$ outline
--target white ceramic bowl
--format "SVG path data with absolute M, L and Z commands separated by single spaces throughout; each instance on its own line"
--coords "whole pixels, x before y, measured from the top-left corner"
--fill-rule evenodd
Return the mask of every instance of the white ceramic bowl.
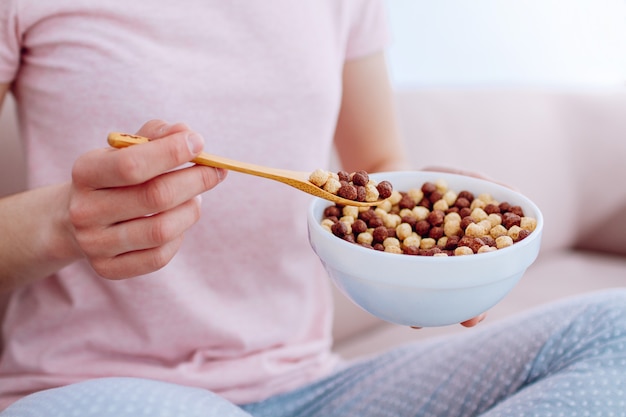
M 543 217 L 538 207 L 526 197 L 506 187 L 487 181 L 471 177 L 437 172 L 403 171 L 374 174 L 370 176 L 377 181 L 387 180 L 391 182 L 395 190 L 404 191 L 421 186 L 426 181 L 446 180 L 449 188 L 457 192 L 467 190 L 475 194 L 489 193 L 500 202 L 506 201 L 522 207 L 526 216 L 534 217 L 537 221 L 536 229 L 527 237 L 511 246 L 491 252 L 471 255 L 444 257 L 416 256 L 388 253 L 365 248 L 343 240 L 331 234 L 320 225 L 324 209 L 332 203 L 316 198 L 309 207 L 307 220 L 310 244 L 322 262 L 331 279 L 348 298 L 368 312 L 386 321 L 402 325 L 426 327 L 449 325 L 462 322 L 490 309 L 509 293 L 538 255 L 543 227 Z

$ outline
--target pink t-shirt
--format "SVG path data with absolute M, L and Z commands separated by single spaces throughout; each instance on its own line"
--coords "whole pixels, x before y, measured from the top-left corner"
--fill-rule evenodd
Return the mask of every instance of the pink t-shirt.
M 188 1 L 183 3 L 160 0 L 141 1 L 1 0 L 0 5 L 0 82 L 12 82 L 18 106 L 31 188 L 69 180 L 72 163 L 81 153 L 105 145 L 109 131 L 134 131 L 151 118 L 185 122 L 204 135 L 208 152 L 264 165 L 306 171 L 327 167 L 341 96 L 341 72 L 344 61 L 381 50 L 387 40 L 384 10 L 380 0 L 276 0 L 265 2 Z M 305 211 L 311 197 L 279 183 L 231 172 L 226 181 L 204 195 L 202 219 L 188 232 L 180 252 L 167 267 L 153 274 L 122 281 L 107 281 L 96 276 L 86 262 L 75 263 L 55 275 L 12 293 L 1 329 L 4 343 L 0 364 L 0 408 L 33 391 L 104 376 L 136 376 L 207 388 L 237 403 L 247 403 L 295 388 L 329 373 L 338 360 L 330 351 L 332 310 L 328 279 L 309 245 L 306 232 Z

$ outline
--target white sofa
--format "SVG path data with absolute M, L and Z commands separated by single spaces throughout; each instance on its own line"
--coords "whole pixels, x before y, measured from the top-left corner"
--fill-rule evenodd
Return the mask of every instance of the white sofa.
M 481 172 L 493 178 L 516 187 L 535 201 L 543 211 L 546 224 L 541 254 L 510 295 L 491 310 L 484 325 L 526 308 L 558 298 L 596 289 L 626 285 L 626 116 L 626 90 L 601 91 L 489 90 L 405 90 L 397 93 L 397 107 L 401 129 L 407 141 L 407 151 L 415 168 L 434 165 L 450 166 Z M 449 333 L 472 330 L 456 326 L 415 330 L 385 323 L 358 309 L 337 292 L 336 297 L 335 347 L 345 358 L 366 354 L 403 342 Z M 14 103 L 9 97 L 0 116 L 0 196 L 21 190 L 24 186 L 23 169 L 22 156 L 15 125 Z

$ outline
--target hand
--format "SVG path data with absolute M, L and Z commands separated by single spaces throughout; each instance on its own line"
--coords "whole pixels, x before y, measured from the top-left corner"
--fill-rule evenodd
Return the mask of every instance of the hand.
M 194 158 L 203 148 L 203 138 L 182 124 L 168 125 L 162 121 L 154 120 L 145 124 L 137 133 L 155 140 L 120 150 L 111 148 L 94 150 L 80 157 L 73 166 L 69 208 L 69 218 L 76 245 L 98 274 L 108 279 L 121 279 L 149 273 L 159 269 L 168 263 L 179 249 L 185 231 L 197 221 L 200 215 L 200 194 L 211 189 L 224 179 L 226 171 L 202 166 L 193 166 L 177 169 Z

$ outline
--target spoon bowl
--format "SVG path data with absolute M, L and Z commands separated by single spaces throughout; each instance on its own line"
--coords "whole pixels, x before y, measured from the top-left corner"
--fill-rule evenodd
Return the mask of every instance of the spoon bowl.
M 372 202 L 362 202 L 346 199 L 325 190 L 321 188 L 309 181 L 310 173 L 306 172 L 288 170 L 272 168 L 239 161 L 211 154 L 202 151 L 192 162 L 201 165 L 226 169 L 242 173 L 266 178 L 278 181 L 320 198 L 339 204 L 362 207 L 379 205 L 384 200 L 380 200 Z M 141 136 L 125 133 L 113 132 L 108 135 L 108 142 L 110 146 L 117 148 L 122 148 L 138 144 L 147 143 L 149 139 Z

